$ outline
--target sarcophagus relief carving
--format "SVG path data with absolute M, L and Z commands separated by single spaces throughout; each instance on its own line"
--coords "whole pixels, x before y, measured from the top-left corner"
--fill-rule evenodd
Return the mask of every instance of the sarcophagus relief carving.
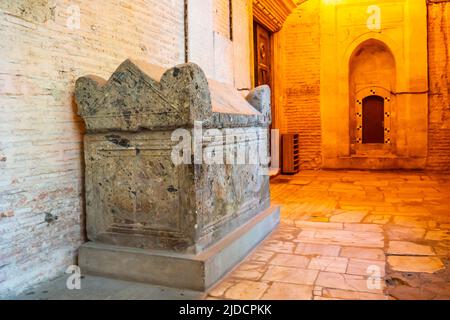
M 87 232 L 89 240 L 93 242 L 130 248 L 167 250 L 180 253 L 197 254 L 202 252 L 247 223 L 270 207 L 269 178 L 266 173 L 267 165 L 260 156 L 268 156 L 268 127 L 271 121 L 270 108 L 270 89 L 265 86 L 254 89 L 245 99 L 234 88 L 208 79 L 197 65 L 188 63 L 166 70 L 153 66 L 127 60 L 116 70 L 108 81 L 89 76 L 78 79 L 76 86 L 76 98 L 80 115 L 86 123 L 85 147 Z

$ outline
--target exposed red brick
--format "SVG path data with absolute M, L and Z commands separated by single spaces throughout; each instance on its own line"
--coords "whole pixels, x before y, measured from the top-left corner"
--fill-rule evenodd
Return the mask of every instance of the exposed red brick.
M 450 89 L 450 61 L 449 57 L 450 43 L 450 1 L 436 0 L 428 0 L 428 39 L 429 61 L 429 146 L 427 168 L 437 170 L 450 170 L 450 101 L 449 97 Z
M 283 84 L 284 88 L 283 123 L 283 132 L 300 134 L 300 153 L 301 169 L 315 169 L 321 167 L 321 127 L 320 104 L 320 1 L 312 0 L 304 3 L 287 19 L 281 32 L 283 41 Z

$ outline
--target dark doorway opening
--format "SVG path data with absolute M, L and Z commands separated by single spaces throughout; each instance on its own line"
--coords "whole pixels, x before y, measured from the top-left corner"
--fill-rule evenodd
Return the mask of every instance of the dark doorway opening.
M 363 144 L 375 144 L 384 143 L 384 99 L 379 96 L 369 96 L 363 99 L 363 130 L 362 139 Z

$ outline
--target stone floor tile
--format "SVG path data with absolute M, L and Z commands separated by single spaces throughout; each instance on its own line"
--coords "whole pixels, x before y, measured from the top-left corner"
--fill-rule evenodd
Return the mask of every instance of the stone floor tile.
M 310 179 L 293 179 L 288 182 L 289 184 L 298 185 L 304 186 L 309 184 L 313 181 Z
M 402 227 L 402 226 L 387 225 L 385 228 L 386 234 L 389 240 L 406 240 L 404 241 L 420 240 L 424 238 L 426 231 L 425 229 L 421 228 Z
M 365 223 L 371 223 L 383 225 L 389 222 L 390 221 L 392 216 L 391 215 L 379 214 L 371 214 L 367 216 L 366 216 L 364 220 L 362 221 Z
M 296 248 L 295 253 L 298 254 L 310 256 L 318 256 L 316 255 L 325 256 L 338 256 L 341 249 L 341 247 L 337 245 L 327 245 L 319 244 L 303 243 L 299 243 L 297 247 Z
M 373 288 L 371 280 L 366 277 L 354 275 L 350 275 L 338 273 L 324 272 L 321 271 L 318 276 L 316 281 L 316 285 L 322 286 L 322 287 L 354 291 L 374 293 L 382 294 L 384 286 L 382 281 L 380 281 L 380 286 L 377 288 Z
M 357 186 L 352 183 L 332 183 L 330 187 L 329 191 L 342 191 L 346 192 L 353 191 L 363 191 L 363 189 L 361 186 Z
M 243 281 L 237 283 L 232 286 L 226 291 L 224 296 L 226 299 L 245 300 L 257 300 L 261 298 L 266 290 L 268 289 L 269 285 L 264 282 L 247 281 Z
M 284 223 L 283 224 L 295 226 L 295 220 L 289 219 L 282 217 L 280 219 L 280 223 Z
M 276 254 L 276 255 L 269 263 L 269 264 L 273 265 L 289 267 L 295 267 L 305 269 L 308 265 L 310 263 L 310 259 L 307 257 L 299 255 L 283 254 Z
M 261 278 L 264 273 L 267 269 L 267 268 L 266 264 L 259 262 L 255 262 L 249 261 L 251 262 L 245 262 L 240 265 L 237 269 L 233 271 L 232 276 L 236 278 L 246 279 L 251 280 L 257 280 Z
M 427 229 L 438 229 L 437 226 L 438 228 L 438 224 L 437 222 L 433 220 L 429 220 L 428 223 L 427 227 L 429 228 Z
M 389 182 L 385 180 L 380 181 L 378 180 L 370 181 L 360 180 L 362 181 L 357 181 L 356 180 L 355 185 L 367 186 L 380 187 L 384 187 L 389 185 Z
M 431 256 L 436 255 L 432 247 L 411 242 L 403 241 L 390 241 L 388 248 L 387 253 L 393 255 L 410 255 L 427 256 Z
M 426 220 L 419 220 L 421 219 L 417 217 L 403 216 L 396 216 L 392 219 L 394 224 L 408 227 L 419 228 L 427 228 L 428 226 L 428 221 Z
M 402 206 L 399 206 L 398 208 L 399 212 L 404 213 L 406 214 L 404 215 L 415 216 L 424 216 L 431 215 L 431 212 L 426 208 L 422 206 L 411 206 L 406 205 Z
M 376 274 L 379 276 L 384 277 L 385 275 L 385 261 L 374 260 L 360 259 L 351 258 L 349 261 L 346 274 L 369 276 Z
M 379 225 L 375 224 L 365 224 L 349 223 L 345 223 L 344 225 L 344 229 L 346 230 L 353 231 L 372 232 L 379 232 L 379 233 L 383 232 L 383 228 Z
M 144 283 L 134 282 L 88 275 L 83 276 L 80 290 L 67 290 L 67 275 L 63 275 L 48 282 L 41 283 L 31 289 L 16 297 L 11 298 L 15 300 L 82 300 L 84 301 L 105 300 L 198 300 L 206 298 L 206 294 L 202 292 L 165 287 Z
M 439 246 L 435 246 L 434 249 L 434 250 L 438 256 L 450 256 L 450 247 Z
M 352 212 L 348 211 L 350 212 L 345 212 L 334 215 L 330 218 L 330 222 L 338 222 L 353 223 L 357 223 L 361 222 L 368 213 L 367 211 L 356 212 Z
M 262 262 L 267 262 L 276 254 L 272 251 L 268 251 L 260 249 L 254 251 L 249 258 L 250 260 Z
M 382 249 L 365 248 L 351 247 L 343 247 L 341 250 L 340 256 L 343 257 L 352 258 L 356 258 L 370 260 L 385 261 L 386 259 L 384 252 Z
M 296 284 L 313 285 L 319 271 L 315 270 L 303 269 L 288 267 L 274 266 L 270 266 L 267 271 L 264 275 L 262 279 L 265 281 L 270 281 L 290 283 Z
M 297 227 L 307 229 L 343 229 L 343 224 L 341 223 L 320 222 L 317 222 L 307 221 L 298 220 L 295 222 Z
M 236 284 L 236 281 L 234 280 L 228 279 L 221 282 L 212 288 L 208 293 L 209 296 L 218 298 L 223 296 L 226 291 L 232 286 Z
M 450 270 L 444 266 L 450 258 L 449 232 L 450 228 L 450 175 L 425 173 L 346 171 L 302 171 L 297 175 L 276 177 L 271 182 L 271 202 L 282 205 L 280 227 L 240 266 L 210 292 L 208 299 L 226 298 L 237 299 L 302 298 L 309 298 L 313 295 L 315 300 L 383 299 L 385 289 L 390 299 L 450 299 Z M 107 279 L 107 296 L 120 298 L 201 299 L 205 294 L 137 284 L 130 284 Z M 64 288 L 63 292 L 48 289 L 50 293 L 43 296 L 26 296 L 25 299 L 48 298 L 67 299 L 102 298 L 96 281 L 90 282 L 79 292 L 67 292 L 63 277 L 59 285 Z M 324 257 L 330 258 L 334 262 L 344 259 L 349 262 L 345 271 L 352 274 L 307 269 L 311 260 L 317 262 Z M 365 273 L 372 264 L 386 271 L 384 279 L 373 279 Z M 430 254 L 430 250 L 437 255 L 417 255 Z M 374 284 L 380 284 L 376 289 L 372 288 Z
M 316 296 L 322 296 L 322 293 L 323 287 L 318 286 L 314 286 L 313 291 L 313 295 Z
M 312 286 L 287 283 L 274 282 L 267 291 L 262 298 L 264 300 L 311 300 L 313 296 L 313 288 Z
M 297 238 L 298 239 L 310 239 L 314 238 L 317 230 L 315 229 L 302 229 L 302 230 L 299 234 Z
M 340 273 L 345 273 L 347 268 L 348 260 L 348 258 L 319 256 L 319 257 L 312 258 L 310 264 L 309 262 L 308 269 L 310 269 L 324 271 Z
M 296 234 L 289 233 L 287 232 L 277 231 L 277 232 L 272 234 L 271 236 L 271 240 L 287 241 L 291 241 L 297 238 L 298 231 Z
M 326 298 L 334 298 L 348 300 L 388 300 L 388 296 L 383 294 L 379 294 L 363 292 L 335 289 L 325 288 L 322 292 L 322 296 Z
M 301 242 L 321 244 L 332 244 L 346 246 L 376 247 L 380 248 L 384 247 L 384 237 L 382 233 L 368 232 L 359 232 L 344 230 L 339 230 L 317 229 L 313 235 L 309 234 L 300 234 L 296 241 Z
M 440 241 L 446 241 L 450 240 L 450 231 L 448 230 L 431 230 L 433 231 L 428 231 L 425 236 L 426 241 L 427 240 Z
M 329 218 L 328 217 L 316 216 L 311 216 L 310 218 L 309 216 L 307 221 L 312 222 L 329 222 Z
M 325 301 L 329 301 L 344 300 L 344 299 L 335 298 L 331 298 L 319 296 L 315 296 L 313 300 Z
M 261 249 L 268 251 L 272 251 L 278 253 L 293 253 L 295 246 L 295 244 L 291 242 L 282 241 L 276 240 L 272 240 L 268 239 L 270 240 L 265 241 L 260 248 Z
M 445 268 L 444 264 L 442 262 L 440 258 L 434 257 L 423 257 L 401 256 L 388 256 L 388 262 L 391 268 L 396 271 L 409 272 L 434 273 Z
M 404 285 L 399 285 L 392 288 L 389 290 L 389 294 L 394 298 L 400 300 L 429 300 L 433 299 L 435 295 L 433 292 L 429 292 L 415 288 Z

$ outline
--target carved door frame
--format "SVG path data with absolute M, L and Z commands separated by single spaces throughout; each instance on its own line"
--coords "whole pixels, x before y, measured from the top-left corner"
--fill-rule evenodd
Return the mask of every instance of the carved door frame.
M 382 87 L 374 85 L 375 86 L 369 86 L 358 90 L 355 95 L 354 108 L 353 107 L 354 112 L 351 116 L 354 120 L 350 121 L 352 128 L 354 140 L 352 144 L 352 148 L 353 150 L 352 155 L 358 156 L 363 155 L 369 155 L 383 149 L 387 153 L 395 154 L 395 125 L 394 98 L 390 90 Z M 363 139 L 362 135 L 363 129 L 363 100 L 371 96 L 378 96 L 384 99 L 384 144 L 363 144 Z

